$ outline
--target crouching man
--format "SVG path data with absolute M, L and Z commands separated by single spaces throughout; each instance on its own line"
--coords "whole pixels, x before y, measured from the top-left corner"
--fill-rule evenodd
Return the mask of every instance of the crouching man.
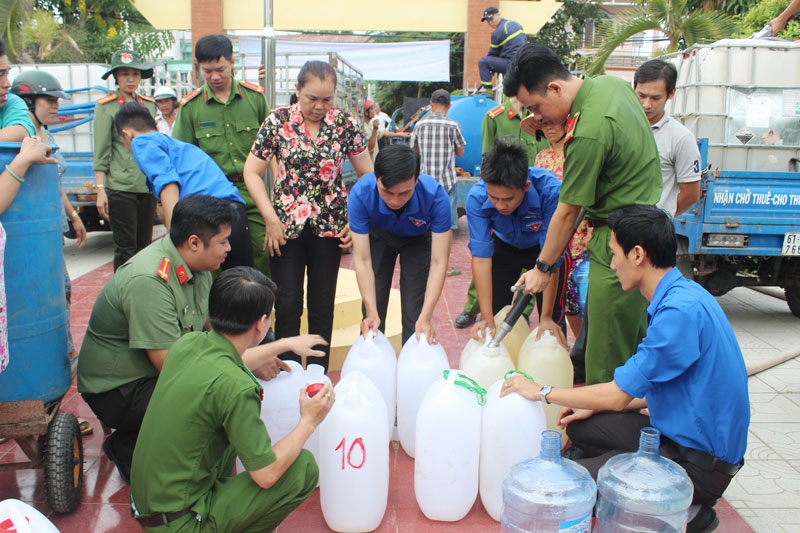
M 135 518 L 148 531 L 272 531 L 311 494 L 317 484 L 318 469 L 312 455 L 302 447 L 314 430 L 326 416 L 335 401 L 332 387 L 327 383 L 312 399 L 299 390 L 301 419 L 297 426 L 284 438 L 272 445 L 263 421 L 259 417 L 263 390 L 249 369 L 257 367 L 264 358 L 275 357 L 285 346 L 266 353 L 275 343 L 258 347 L 261 351 L 247 350 L 258 346 L 270 327 L 275 285 L 261 273 L 250 267 L 236 267 L 223 272 L 212 284 L 208 301 L 209 318 L 213 331 L 186 334 L 173 345 L 167 356 L 142 424 L 133 459 L 131 482 L 131 508 Z M 231 475 L 237 455 L 248 472 Z M 301 342 L 302 336 L 284 340 Z M 305 345 L 288 348 L 305 350 Z
M 616 211 L 609 217 L 611 266 L 625 291 L 638 289 L 649 302 L 647 334 L 632 357 L 615 370 L 613 381 L 574 389 L 556 388 L 540 385 L 520 375 L 513 376 L 503 385 L 501 396 L 514 391 L 531 400 L 564 405 L 559 421 L 578 450 L 576 456 L 595 478 L 599 469 L 613 455 L 637 450 L 641 428 L 656 427 L 662 435 L 660 454 L 683 466 L 695 487 L 687 532 L 712 531 L 718 523 L 713 506 L 743 464 L 750 414 L 745 363 L 731 326 L 716 300 L 695 282 L 685 279 L 675 267 L 677 243 L 671 218 L 663 211 L 653 206 L 635 206 Z M 638 412 L 646 406 L 649 416 Z

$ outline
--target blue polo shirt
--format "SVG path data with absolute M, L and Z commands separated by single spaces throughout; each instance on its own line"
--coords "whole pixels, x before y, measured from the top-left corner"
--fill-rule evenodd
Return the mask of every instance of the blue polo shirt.
M 370 222 L 378 228 L 383 229 L 398 237 L 415 237 L 430 231 L 434 233 L 445 233 L 451 229 L 451 216 L 449 195 L 434 177 L 421 173 L 411 197 L 399 215 L 389 208 L 380 196 L 374 173 L 369 173 L 359 179 L 350 192 L 348 205 L 350 230 L 357 234 L 369 234 Z
M 0 105 L 0 129 L 15 125 L 20 125 L 24 127 L 30 136 L 34 136 L 36 131 L 30 116 L 29 110 L 24 100 L 20 97 L 11 93 L 7 93 L 7 101 Z
M 550 220 L 558 205 L 561 182 L 551 171 L 530 166 L 528 179 L 531 183 L 518 209 L 510 215 L 502 215 L 489 200 L 486 185 L 482 180 L 473 185 L 468 194 L 465 206 L 470 236 L 469 247 L 471 254 L 476 257 L 492 257 L 494 249 L 493 234 L 505 243 L 520 249 L 543 245 Z
M 183 142 L 159 132 L 150 132 L 136 136 L 131 143 L 131 151 L 140 169 L 146 177 L 148 189 L 159 199 L 163 188 L 168 184 L 177 183 L 179 188 L 179 198 L 194 194 L 208 195 L 231 202 L 245 203 L 236 187 L 228 180 L 219 167 L 205 152 L 195 145 Z
M 649 306 L 647 334 L 633 356 L 622 366 L 615 370 L 614 381 L 624 392 L 634 397 L 646 397 L 652 425 L 678 444 L 703 451 L 730 463 L 739 463 L 745 453 L 750 414 L 746 366 L 739 346 L 729 322 L 716 300 L 698 284 L 683 277 L 677 268 L 673 268 L 659 281 Z

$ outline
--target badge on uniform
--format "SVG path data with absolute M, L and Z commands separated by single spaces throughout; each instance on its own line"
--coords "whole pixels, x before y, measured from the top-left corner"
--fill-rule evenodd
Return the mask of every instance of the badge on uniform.
M 184 265 L 182 264 L 174 270 L 178 278 L 180 284 L 183 285 L 189 278 Z
M 161 262 L 157 271 L 157 276 L 166 282 L 168 281 L 170 269 L 171 264 L 168 258 L 164 257 Z
M 129 64 L 133 62 L 133 57 L 131 53 L 127 52 L 121 52 L 119 58 L 120 56 L 120 61 L 124 64 Z
M 541 226 L 541 223 L 533 223 L 535 224 L 530 224 L 528 227 L 534 231 L 538 231 Z
M 574 131 L 580 114 L 580 112 L 576 112 L 576 114 L 572 117 L 568 117 L 566 122 L 565 129 L 565 142 L 569 141 L 573 136 Z
M 412 217 L 409 217 L 409 219 L 416 227 L 420 227 L 424 225 L 426 223 L 424 220 L 420 220 Z

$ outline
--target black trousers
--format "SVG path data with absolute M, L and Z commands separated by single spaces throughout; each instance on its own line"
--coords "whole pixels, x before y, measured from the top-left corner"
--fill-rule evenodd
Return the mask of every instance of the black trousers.
M 153 195 L 149 193 L 135 193 L 106 189 L 108 202 L 109 218 L 114 246 L 113 270 L 115 271 L 130 258 L 152 242 L 153 225 L 156 201 Z
M 598 413 L 587 419 L 573 422 L 567 427 L 567 434 L 575 445 L 591 457 L 577 461 L 586 468 L 595 480 L 600 467 L 610 458 L 621 453 L 634 452 L 638 449 L 641 428 L 651 426 L 649 416 L 630 411 L 624 412 L 604 412 Z M 722 495 L 733 477 L 719 472 L 706 470 L 685 460 L 672 441 L 662 435 L 659 454 L 675 462 L 685 469 L 694 486 L 693 503 L 713 505 Z
M 319 335 L 329 343 L 331 339 L 338 271 L 341 257 L 340 240 L 336 238 L 325 238 L 315 236 L 307 224 L 297 238 L 287 240 L 286 244 L 280 248 L 281 256 L 274 255 L 270 259 L 272 278 L 278 287 L 275 305 L 275 338 L 279 339 L 299 335 L 304 296 L 304 275 L 307 275 L 308 293 L 306 298 L 308 314 L 308 333 Z M 325 353 L 325 357 L 311 360 L 314 364 L 320 364 L 327 370 L 329 358 L 329 346 L 316 346 Z M 281 355 L 282 359 L 300 361 L 300 356 L 292 352 L 287 352 Z
M 107 439 L 115 457 L 115 462 L 120 469 L 130 471 L 135 444 L 145 413 L 157 381 L 157 376 L 140 379 L 111 390 L 101 393 L 83 393 L 82 397 L 103 424 L 115 430 Z
M 492 307 L 494 315 L 506 305 L 510 305 L 514 294 L 510 291 L 510 287 L 518 280 L 522 269 L 530 270 L 534 268 L 540 252 L 539 246 L 521 249 L 506 243 L 494 236 L 494 252 L 492 258 L 492 282 L 493 296 Z M 560 268 L 558 278 L 558 288 L 553 308 L 552 318 L 566 334 L 566 322 L 564 312 L 564 302 L 566 291 L 566 279 L 565 268 Z M 541 311 L 543 299 L 542 293 L 537 293 L 535 299 L 539 318 L 541 318 Z
M 415 325 L 423 306 L 430 266 L 432 237 L 430 231 L 422 235 L 414 237 L 399 237 L 372 225 L 369 232 L 371 257 L 375 280 L 376 302 L 381 323 L 379 330 L 385 331 L 386 316 L 395 264 L 399 254 L 400 258 L 400 283 L 402 322 L 402 344 L 411 336 L 415 334 Z
M 232 202 L 236 210 L 236 215 L 231 225 L 231 234 L 229 240 L 231 249 L 221 267 L 224 270 L 238 266 L 246 266 L 253 267 L 254 263 L 249 224 L 245 205 L 238 202 Z

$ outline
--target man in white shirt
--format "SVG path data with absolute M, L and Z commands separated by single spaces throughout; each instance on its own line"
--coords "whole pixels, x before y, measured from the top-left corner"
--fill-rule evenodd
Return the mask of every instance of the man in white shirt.
M 644 62 L 637 70 L 634 77 L 634 88 L 643 106 L 645 113 L 653 131 L 659 152 L 663 181 L 662 195 L 657 205 L 674 217 L 684 212 L 700 198 L 701 191 L 700 187 L 701 171 L 700 155 L 694 135 L 683 125 L 669 116 L 664 109 L 667 101 L 674 96 L 678 70 L 671 64 L 659 59 Z

